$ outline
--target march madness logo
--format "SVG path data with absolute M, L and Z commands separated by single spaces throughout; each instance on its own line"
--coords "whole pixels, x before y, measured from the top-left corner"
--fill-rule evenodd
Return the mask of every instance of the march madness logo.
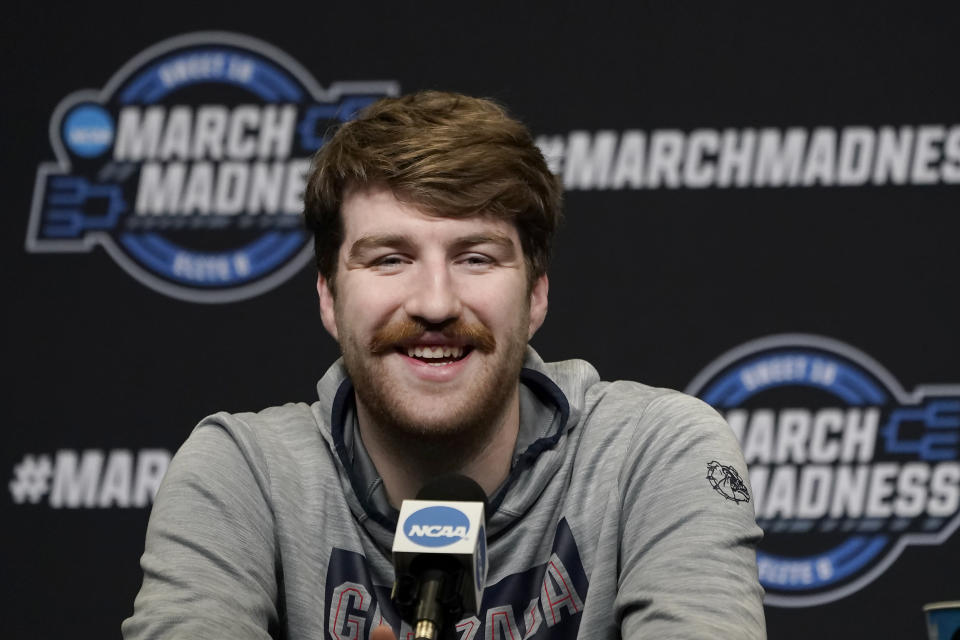
M 875 360 L 846 344 L 824 337 L 805 335 L 778 335 L 751 341 L 719 357 L 693 380 L 686 391 L 700 397 L 723 413 L 739 439 L 747 464 L 757 520 L 766 533 L 757 555 L 760 580 L 766 590 L 768 604 L 787 607 L 811 606 L 833 601 L 861 589 L 882 574 L 908 545 L 941 545 L 960 526 L 960 385 L 928 385 L 908 392 Z
M 240 300 L 263 293 L 288 279 L 311 259 L 311 239 L 299 220 L 306 172 L 329 127 L 352 118 L 358 110 L 384 95 L 396 95 L 399 87 L 393 82 L 337 82 L 324 91 L 299 63 L 268 44 L 237 34 L 212 32 L 181 35 L 153 46 L 126 63 L 101 90 L 81 90 L 66 97 L 53 112 L 49 134 L 57 162 L 42 164 L 38 170 L 26 244 L 29 252 L 89 253 L 98 244 L 136 280 L 168 296 L 193 302 L 218 303 Z

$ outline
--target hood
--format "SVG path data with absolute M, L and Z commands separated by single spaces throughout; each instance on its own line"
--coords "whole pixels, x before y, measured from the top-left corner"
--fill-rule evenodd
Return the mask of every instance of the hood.
M 547 363 L 528 345 L 520 380 L 520 429 L 508 478 L 489 499 L 488 536 L 494 537 L 526 513 L 562 463 L 569 433 L 581 422 L 587 389 L 599 380 L 599 375 L 589 363 L 579 360 Z M 387 501 L 380 477 L 364 449 L 356 428 L 353 387 L 340 358 L 331 366 L 317 385 L 318 401 L 312 407 L 319 429 L 336 457 L 338 470 L 348 503 L 355 516 L 377 542 L 385 548 L 391 547 L 399 513 Z

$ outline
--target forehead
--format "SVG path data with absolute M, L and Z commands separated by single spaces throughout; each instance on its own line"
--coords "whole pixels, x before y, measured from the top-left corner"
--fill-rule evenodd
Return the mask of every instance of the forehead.
M 360 190 L 352 190 L 346 194 L 341 209 L 344 237 L 343 245 L 348 246 L 360 238 L 376 234 L 406 234 L 423 240 L 452 238 L 485 231 L 508 237 L 519 246 L 519 237 L 515 226 L 512 222 L 490 216 L 481 215 L 464 218 L 454 218 L 428 214 L 413 204 L 399 201 L 388 188 L 372 187 Z

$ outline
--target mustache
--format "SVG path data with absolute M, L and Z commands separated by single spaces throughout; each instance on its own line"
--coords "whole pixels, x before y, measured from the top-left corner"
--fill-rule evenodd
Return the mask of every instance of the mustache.
M 496 347 L 496 339 L 490 330 L 481 323 L 474 323 L 458 318 L 443 324 L 430 324 L 415 318 L 405 318 L 389 324 L 375 331 L 368 344 L 370 352 L 378 355 L 393 351 L 398 344 L 416 342 L 428 332 L 441 335 L 448 339 L 466 343 L 485 353 L 492 353 Z

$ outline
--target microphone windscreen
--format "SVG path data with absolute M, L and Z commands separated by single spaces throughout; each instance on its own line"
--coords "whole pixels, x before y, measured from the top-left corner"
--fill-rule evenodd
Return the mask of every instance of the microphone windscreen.
M 430 481 L 420 489 L 416 496 L 415 500 L 482 502 L 483 506 L 485 526 L 489 524 L 490 512 L 486 494 L 480 485 L 471 478 L 461 474 L 452 473 L 439 476 Z
M 422 487 L 416 496 L 417 500 L 455 501 L 478 502 L 483 502 L 486 509 L 487 497 L 481 486 L 472 479 L 461 474 L 447 474 L 434 479 Z

